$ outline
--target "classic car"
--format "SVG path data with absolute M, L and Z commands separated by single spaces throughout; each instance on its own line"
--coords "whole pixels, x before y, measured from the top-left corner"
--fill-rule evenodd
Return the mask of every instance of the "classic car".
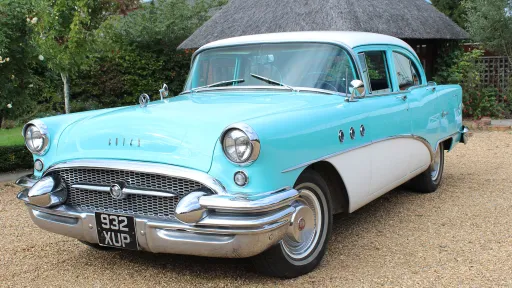
M 438 85 L 428 81 L 416 52 L 403 41 L 390 36 L 355 32 L 298 32 L 246 36 L 217 41 L 201 47 L 193 56 L 191 70 L 183 92 L 171 98 L 165 85 L 155 102 L 146 94 L 141 95 L 138 105 L 64 115 L 34 120 L 25 125 L 22 132 L 27 147 L 34 155 L 34 172 L 16 181 L 23 189 L 17 197 L 25 202 L 33 222 L 42 229 L 71 237 L 98 249 L 120 248 L 165 253 L 234 258 L 251 257 L 257 269 L 276 277 L 295 277 L 312 271 L 323 258 L 331 233 L 334 214 L 352 212 L 402 184 L 422 193 L 435 192 L 441 183 L 445 151 L 450 151 L 460 142 L 467 143 L 467 130 L 462 124 L 462 91 L 459 85 Z

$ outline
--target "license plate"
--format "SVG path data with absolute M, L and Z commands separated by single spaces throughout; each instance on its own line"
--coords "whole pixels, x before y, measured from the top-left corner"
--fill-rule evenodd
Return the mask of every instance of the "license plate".
M 138 246 L 136 237 L 135 222 L 133 217 L 129 216 L 116 215 L 96 212 L 95 215 L 99 245 L 124 249 L 134 250 L 138 250 Z

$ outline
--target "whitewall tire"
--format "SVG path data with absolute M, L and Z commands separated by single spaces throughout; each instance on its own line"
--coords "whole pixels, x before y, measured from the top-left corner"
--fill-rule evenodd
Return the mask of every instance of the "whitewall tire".
M 296 207 L 296 212 L 290 222 L 289 231 L 282 241 L 261 254 L 254 257 L 253 261 L 257 269 L 266 274 L 271 276 L 285 278 L 294 278 L 308 273 L 315 269 L 321 261 L 325 253 L 332 229 L 332 213 L 329 187 L 323 178 L 316 172 L 312 170 L 306 170 L 299 178 L 296 183 L 295 188 L 300 193 L 298 198 L 292 205 Z

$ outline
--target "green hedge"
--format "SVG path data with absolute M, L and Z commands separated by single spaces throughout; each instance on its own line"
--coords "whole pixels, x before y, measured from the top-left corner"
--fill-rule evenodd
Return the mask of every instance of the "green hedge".
M 25 146 L 0 146 L 0 172 L 7 172 L 22 169 L 29 169 L 33 167 L 33 159 L 32 155 Z

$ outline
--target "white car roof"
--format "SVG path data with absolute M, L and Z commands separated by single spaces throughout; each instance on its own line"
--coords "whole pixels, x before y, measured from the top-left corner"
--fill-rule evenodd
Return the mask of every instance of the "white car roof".
M 310 32 L 295 32 L 275 33 L 252 35 L 230 38 L 212 42 L 201 47 L 198 52 L 205 49 L 228 46 L 263 43 L 296 42 L 318 42 L 335 43 L 340 44 L 352 49 L 359 46 L 376 44 L 377 45 L 394 45 L 405 48 L 416 56 L 416 54 L 413 48 L 405 42 L 397 38 L 391 36 L 380 34 L 364 32 L 357 32 L 347 31 L 343 32 L 333 31 L 312 31 Z

